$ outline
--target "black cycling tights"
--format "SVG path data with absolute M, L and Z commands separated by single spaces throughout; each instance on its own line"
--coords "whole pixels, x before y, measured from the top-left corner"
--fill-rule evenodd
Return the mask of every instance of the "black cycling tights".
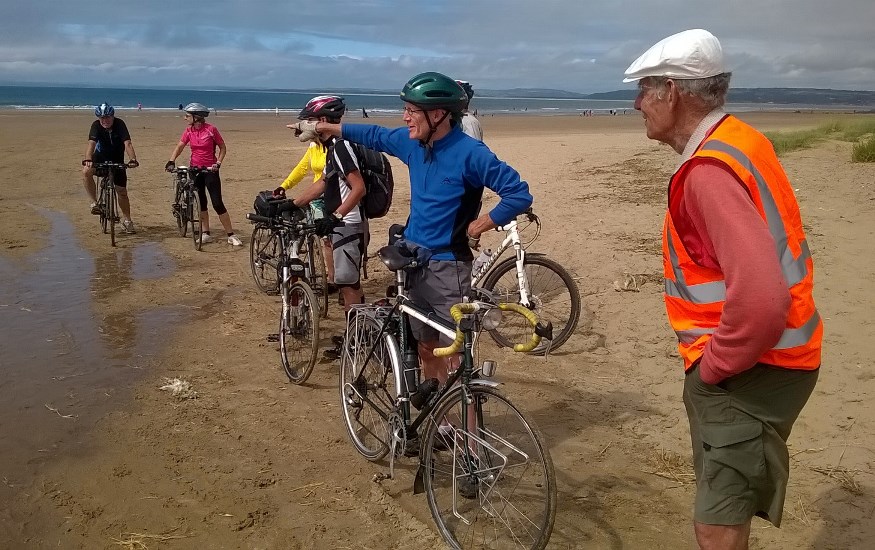
M 214 210 L 220 216 L 228 212 L 222 200 L 221 181 L 218 173 L 200 173 L 196 180 L 196 185 L 201 206 L 202 211 L 207 211 L 207 191 L 209 192 L 210 200 Z

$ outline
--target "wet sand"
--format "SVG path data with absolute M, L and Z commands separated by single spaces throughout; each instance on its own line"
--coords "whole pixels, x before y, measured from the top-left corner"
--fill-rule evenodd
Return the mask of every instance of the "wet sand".
M 415 462 L 402 459 L 397 480 L 372 481 L 387 465 L 362 460 L 348 442 L 340 416 L 336 364 L 321 361 L 304 388 L 286 383 L 270 333 L 276 331 L 277 301 L 258 293 L 249 273 L 247 212 L 257 191 L 276 187 L 305 149 L 273 114 L 222 113 L 210 119 L 225 136 L 230 150 L 222 168 L 225 201 L 246 246 L 237 250 L 219 241 L 196 253 L 189 239 L 178 237 L 170 209 L 170 177 L 161 170 L 184 125 L 176 112 L 120 112 L 131 131 L 141 167 L 128 173 L 137 235 L 122 235 L 115 251 L 90 214 L 78 170 L 92 118 L 88 112 L 0 112 L 2 254 L 4 331 L 0 400 L 4 401 L 0 438 L 0 547 L 119 548 L 140 541 L 152 548 L 365 548 L 440 547 L 424 497 L 411 494 Z M 483 116 L 486 142 L 529 181 L 545 229 L 533 249 L 561 262 L 577 276 L 586 307 L 578 332 L 548 360 L 486 349 L 498 361 L 503 390 L 538 422 L 550 448 L 560 484 L 553 548 L 692 548 L 689 518 L 693 493 L 687 425 L 680 397 L 683 372 L 662 310 L 660 236 L 666 182 L 677 159 L 672 150 L 646 139 L 639 115 L 592 117 Z M 824 366 L 817 389 L 791 435 L 791 479 L 782 530 L 755 519 L 751 548 L 864 548 L 874 534 L 873 413 L 868 405 L 875 390 L 871 244 L 875 231 L 875 165 L 850 163 L 850 143 L 832 141 L 782 158 L 797 191 L 815 260 L 817 305 L 826 323 Z M 848 114 L 743 113 L 741 117 L 763 130 L 811 127 Z M 375 244 L 390 224 L 406 217 L 407 172 L 395 162 L 397 189 L 392 215 L 372 224 Z M 74 251 L 67 267 L 38 285 L 26 283 L 45 269 L 60 248 Z M 158 388 L 174 376 L 190 382 L 198 398 L 180 401 Z M 372 260 L 367 295 L 375 298 L 384 290 L 390 275 Z M 322 330 L 325 341 L 340 328 L 341 310 L 336 304 Z M 66 288 L 67 302 L 50 318 L 52 286 Z M 635 276 L 640 292 L 617 292 L 613 285 L 627 274 Z M 373 118 L 369 122 L 400 126 L 400 120 Z

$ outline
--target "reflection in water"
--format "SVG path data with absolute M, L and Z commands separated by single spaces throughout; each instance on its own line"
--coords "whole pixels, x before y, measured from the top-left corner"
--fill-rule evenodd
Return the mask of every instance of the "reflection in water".
M 107 409 L 117 404 L 114 394 L 129 387 L 139 378 L 135 373 L 151 365 L 170 329 L 182 320 L 181 308 L 160 308 L 139 312 L 125 304 L 123 293 L 130 292 L 135 279 L 168 277 L 173 271 L 172 261 L 152 242 L 133 249 L 118 249 L 94 259 L 79 245 L 70 221 L 61 213 L 43 210 L 42 214 L 52 223 L 46 247 L 23 261 L 16 262 L 0 256 L 0 316 L 3 320 L 0 341 L 0 460 L 7 483 L 0 487 L 0 501 L 4 501 L 5 492 L 28 482 L 40 462 L 71 451 L 87 442 L 86 434 Z

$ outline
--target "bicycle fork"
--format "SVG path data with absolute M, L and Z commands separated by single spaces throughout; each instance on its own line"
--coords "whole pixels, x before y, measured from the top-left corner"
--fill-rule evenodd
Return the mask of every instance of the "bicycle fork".
M 519 303 L 528 309 L 532 309 L 530 298 L 529 284 L 525 270 L 525 251 L 520 248 L 516 252 L 516 265 L 517 279 L 520 298 Z

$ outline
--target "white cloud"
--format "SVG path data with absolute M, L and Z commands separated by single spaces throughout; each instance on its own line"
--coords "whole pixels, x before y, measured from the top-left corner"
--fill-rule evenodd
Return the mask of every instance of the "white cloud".
M 266 0 L 152 1 L 119 0 L 106 7 L 79 0 L 48 0 L 40 2 L 21 2 L 4 10 L 0 25 L 0 83 L 21 80 L 63 83 L 173 85 L 240 85 L 255 82 L 262 86 L 285 87 L 343 86 L 394 89 L 419 70 L 437 70 L 463 77 L 481 88 L 544 87 L 591 93 L 621 88 L 622 72 L 635 57 L 657 40 L 686 28 L 706 27 L 721 39 L 737 86 L 778 86 L 871 89 L 875 86 L 871 23 L 875 20 L 875 3 L 870 0 L 838 0 L 832 3 L 810 0 L 736 0 L 719 4 L 664 0 L 654 9 L 639 1 L 594 2 L 589 0 L 447 0 L 439 2 L 372 0 L 336 0 L 328 4 Z

